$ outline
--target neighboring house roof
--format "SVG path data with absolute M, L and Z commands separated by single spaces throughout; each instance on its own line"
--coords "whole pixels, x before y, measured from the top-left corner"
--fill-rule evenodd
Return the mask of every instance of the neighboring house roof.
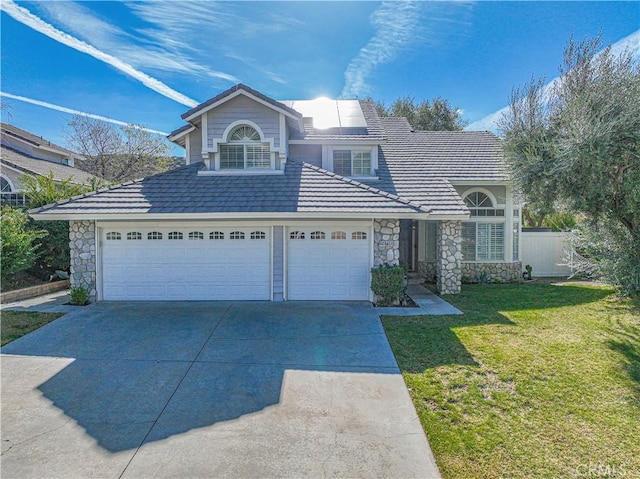
M 389 193 L 340 176 L 308 164 L 289 161 L 283 175 L 196 175 L 203 164 L 198 163 L 129 183 L 70 199 L 30 211 L 31 214 L 41 219 L 54 218 L 58 215 L 80 218 L 103 218 L 118 216 L 133 218 L 139 215 L 149 219 L 155 215 L 169 218 L 180 215 L 196 218 L 214 218 L 229 217 L 233 218 L 270 216 L 283 217 L 326 214 L 332 217 L 354 217 L 371 216 L 427 218 L 429 210 L 423 206 Z
M 2 134 L 5 135 L 22 140 L 34 146 L 56 151 L 63 155 L 67 155 L 73 158 L 81 158 L 81 155 L 74 152 L 31 133 L 12 125 L 2 122 L 1 127 Z
M 72 183 L 84 183 L 91 180 L 92 175 L 76 168 L 59 163 L 36 158 L 3 145 L 0 149 L 0 161 L 2 164 L 25 173 L 43 176 L 47 176 L 52 173 L 55 181 L 61 181 L 73 176 Z

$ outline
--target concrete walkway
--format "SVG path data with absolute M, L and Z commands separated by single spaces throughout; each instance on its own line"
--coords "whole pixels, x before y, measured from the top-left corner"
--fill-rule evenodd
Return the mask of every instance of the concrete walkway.
M 31 311 L 40 312 L 59 312 L 68 313 L 78 310 L 77 306 L 68 305 L 70 299 L 68 291 L 64 290 L 36 297 L 12 302 L 0 305 L 1 310 Z
M 400 316 L 437 315 L 460 315 L 464 313 L 447 302 L 439 296 L 419 284 L 414 284 L 409 282 L 406 293 L 419 307 L 377 307 L 376 310 L 379 315 Z
M 205 478 L 320 477 L 440 478 L 440 474 L 375 309 L 367 302 L 302 302 L 280 303 L 258 302 L 103 302 L 80 308 L 3 347 L 1 361 L 2 478 L 150 478 L 173 477 Z

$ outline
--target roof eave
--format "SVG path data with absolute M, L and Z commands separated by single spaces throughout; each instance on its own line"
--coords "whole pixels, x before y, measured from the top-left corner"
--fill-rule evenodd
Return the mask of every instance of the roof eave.
M 38 221 L 63 220 L 67 221 L 71 220 L 78 221 L 84 220 L 117 221 L 132 221 L 185 220 L 218 220 L 251 219 L 259 220 L 272 219 L 294 220 L 305 219 L 412 219 L 416 220 L 421 219 L 425 220 L 431 218 L 431 214 L 424 212 L 290 212 L 250 212 L 198 213 L 147 213 L 149 212 L 112 214 L 106 213 L 99 214 L 81 213 L 76 214 L 62 213 L 37 213 L 37 210 L 29 210 L 29 214 L 33 219 Z

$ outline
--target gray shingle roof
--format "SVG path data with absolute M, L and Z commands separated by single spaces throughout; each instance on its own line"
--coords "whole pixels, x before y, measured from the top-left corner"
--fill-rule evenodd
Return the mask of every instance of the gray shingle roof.
M 12 125 L 2 122 L 1 127 L 2 134 L 22 140 L 35 146 L 43 146 L 57 150 L 62 154 L 70 155 L 68 157 L 76 158 L 81 157 L 81 155 L 49 141 L 41 137 Z
M 72 183 L 84 183 L 90 181 L 93 175 L 73 167 L 50 161 L 35 158 L 23 153 L 7 147 L 3 145 L 0 149 L 0 162 L 23 172 L 43 176 L 47 176 L 52 173 L 55 181 L 61 181 L 73 176 Z
M 413 132 L 407 129 L 407 120 L 396 118 L 381 118 L 380 120 L 386 131 L 387 142 L 382 146 L 383 162 L 386 167 L 385 174 L 395 177 L 417 176 L 424 178 L 445 178 L 453 182 L 457 180 L 474 181 L 504 181 L 506 176 L 500 139 L 492 133 L 485 131 L 421 131 Z
M 502 164 L 502 152 L 499 139 L 490 132 L 442 131 L 424 131 L 414 132 L 406 119 L 397 117 L 382 117 L 379 121 L 384 128 L 387 141 L 380 145 L 378 159 L 378 174 L 379 180 L 376 184 L 379 188 L 423 205 L 431 210 L 433 216 L 467 214 L 468 210 L 451 183 L 457 181 L 505 181 L 505 173 Z
M 204 166 L 199 163 L 143 179 L 78 197 L 34 210 L 29 213 L 43 215 L 60 214 L 85 217 L 98 214 L 200 214 L 245 213 L 322 213 L 337 214 L 350 213 L 402 215 L 418 215 L 428 213 L 427 209 L 391 194 L 336 175 L 315 166 L 289 161 L 284 175 L 200 175 L 196 173 Z

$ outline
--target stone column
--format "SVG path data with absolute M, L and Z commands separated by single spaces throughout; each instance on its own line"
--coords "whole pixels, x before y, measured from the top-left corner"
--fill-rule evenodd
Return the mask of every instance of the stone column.
M 440 221 L 438 225 L 437 246 L 437 288 L 440 294 L 458 294 L 461 290 L 461 265 L 462 255 L 461 248 L 462 240 L 461 221 Z
M 83 221 L 69 221 L 71 273 L 70 276 L 71 285 L 77 287 L 84 287 L 89 293 L 89 297 L 91 301 L 96 301 L 96 250 L 95 221 L 85 220 Z
M 399 220 L 395 219 L 376 219 L 374 222 L 374 267 L 384 264 L 395 265 L 399 264 L 399 237 L 400 231 Z

